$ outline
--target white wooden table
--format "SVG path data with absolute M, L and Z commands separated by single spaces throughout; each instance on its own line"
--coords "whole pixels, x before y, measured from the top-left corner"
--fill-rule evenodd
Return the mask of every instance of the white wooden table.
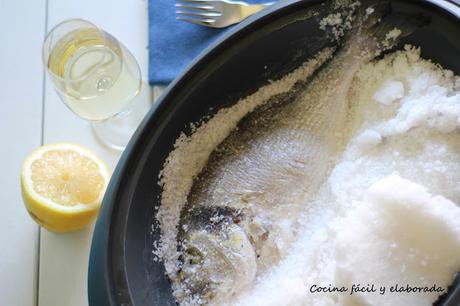
M 147 0 L 0 0 L 0 36 L 2 44 L 0 50 L 0 137 L 2 145 L 0 149 L 0 206 L 0 306 L 87 306 L 87 274 L 89 253 L 93 226 L 83 231 L 67 234 L 55 234 L 39 228 L 31 219 L 24 208 L 21 197 L 19 179 L 21 163 L 28 153 L 42 144 L 64 141 L 74 142 L 87 147 L 103 158 L 112 169 L 116 165 L 120 154 L 101 145 L 93 135 L 89 124 L 72 114 L 58 98 L 44 72 L 41 60 L 41 47 L 45 34 L 57 23 L 70 18 L 81 18 L 89 20 L 115 36 L 129 48 L 139 62 L 144 81 L 147 75 Z

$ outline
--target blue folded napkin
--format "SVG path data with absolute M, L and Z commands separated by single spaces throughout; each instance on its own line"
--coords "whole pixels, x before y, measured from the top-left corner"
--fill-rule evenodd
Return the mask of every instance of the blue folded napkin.
M 172 81 L 197 55 L 226 31 L 230 28 L 220 29 L 215 29 L 188 23 L 176 20 L 174 0 L 149 0 L 149 80 L 150 84 L 166 84 Z M 265 2 L 262 0 L 250 0 L 249 3 L 260 3 Z

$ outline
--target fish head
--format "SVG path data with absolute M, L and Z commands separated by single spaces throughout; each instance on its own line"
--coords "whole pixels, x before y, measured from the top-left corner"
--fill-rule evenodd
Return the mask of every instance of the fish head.
M 235 293 L 240 291 L 252 283 L 257 272 L 256 253 L 244 229 L 233 221 L 229 216 L 221 215 L 218 224 L 212 224 L 212 220 L 207 224 L 194 224 L 182 233 L 180 243 L 181 254 L 180 258 L 180 268 L 177 275 L 178 279 L 184 288 L 185 293 L 196 298 L 209 302 L 217 303 L 230 297 Z M 198 221 L 195 217 L 188 221 Z M 203 213 L 199 218 L 203 218 Z

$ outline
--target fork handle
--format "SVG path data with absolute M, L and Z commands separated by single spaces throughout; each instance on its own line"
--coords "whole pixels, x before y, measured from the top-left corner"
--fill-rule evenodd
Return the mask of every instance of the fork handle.
M 275 2 L 262 3 L 258 4 L 249 4 L 245 2 L 235 1 L 226 1 L 226 2 L 235 4 L 239 4 L 241 9 L 241 15 L 244 19 L 250 16 L 275 3 Z

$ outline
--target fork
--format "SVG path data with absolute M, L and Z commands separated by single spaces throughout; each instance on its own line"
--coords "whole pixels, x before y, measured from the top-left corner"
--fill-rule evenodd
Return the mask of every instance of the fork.
M 239 22 L 256 13 L 275 2 L 256 4 L 250 4 L 241 1 L 219 0 L 177 0 L 176 7 L 176 19 L 187 22 L 204 26 L 215 28 L 223 28 Z

